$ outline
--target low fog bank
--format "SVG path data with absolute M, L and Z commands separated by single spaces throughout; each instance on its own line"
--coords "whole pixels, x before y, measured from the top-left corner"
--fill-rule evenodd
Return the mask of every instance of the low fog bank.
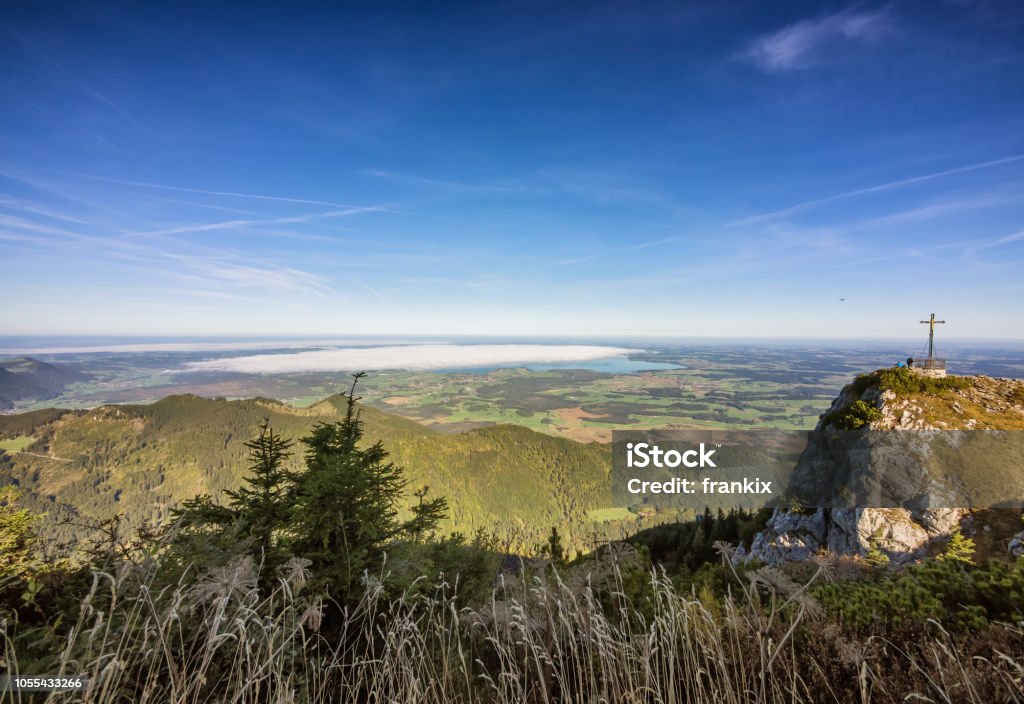
M 390 369 L 419 370 L 487 367 L 534 363 L 580 362 L 622 356 L 643 350 L 609 346 L 499 345 L 464 345 L 428 344 L 302 351 L 295 353 L 250 355 L 187 363 L 186 371 L 213 371 L 263 374 L 373 370 Z

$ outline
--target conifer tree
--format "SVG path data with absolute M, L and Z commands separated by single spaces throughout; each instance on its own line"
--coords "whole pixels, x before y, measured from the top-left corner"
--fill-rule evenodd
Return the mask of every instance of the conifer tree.
M 887 566 L 890 561 L 888 556 L 882 549 L 880 544 L 881 540 L 880 535 L 876 534 L 869 539 L 869 545 L 864 557 L 865 562 L 870 565 L 876 567 L 880 567 Z
M 708 523 L 708 520 L 703 520 L 695 525 L 689 547 L 689 554 L 694 557 L 702 555 L 707 546 L 707 535 L 705 527 Z
M 427 534 L 434 529 L 447 513 L 447 500 L 443 497 L 429 500 L 425 499 L 429 492 L 429 487 L 425 485 L 413 493 L 419 502 L 411 507 L 413 516 L 406 524 L 406 529 L 412 539 L 418 542 Z
M 552 563 L 557 566 L 565 565 L 566 560 L 566 556 L 560 533 L 554 525 L 546 543 L 542 548 L 542 553 L 549 557 Z
M 243 479 L 244 485 L 236 491 L 226 491 L 227 501 L 221 504 L 206 494 L 184 501 L 181 506 L 172 511 L 172 523 L 169 529 L 175 557 L 186 563 L 218 564 L 239 554 L 251 552 L 254 558 L 264 566 L 261 572 L 268 582 L 273 578 L 274 568 L 288 556 L 284 541 L 291 516 L 291 504 L 294 498 L 295 475 L 284 467 L 292 443 L 275 434 L 267 418 L 260 425 L 255 439 L 245 443 L 250 455 L 249 475 Z
M 15 486 L 9 485 L 0 489 L 0 577 L 26 577 L 39 559 L 40 542 L 35 530 L 35 526 L 40 517 L 29 510 L 17 506 L 20 493 Z
M 950 534 L 945 551 L 937 557 L 941 560 L 959 564 L 971 564 L 974 553 L 976 548 L 974 540 L 962 534 L 961 530 L 958 527 L 954 532 Z
M 250 453 L 249 475 L 244 478 L 244 485 L 236 491 L 228 491 L 229 505 L 240 521 L 242 529 L 255 539 L 255 548 L 270 567 L 277 564 L 280 551 L 275 543 L 275 535 L 280 535 L 290 519 L 290 503 L 293 497 L 296 476 L 284 466 L 293 443 L 274 433 L 267 417 L 260 424 L 256 439 L 245 443 Z
M 293 513 L 294 553 L 312 561 L 312 571 L 320 576 L 329 590 L 339 598 L 351 593 L 366 572 L 371 576 L 383 565 L 386 545 L 414 529 L 419 536 L 435 528 L 444 504 L 432 502 L 409 522 L 399 521 L 399 504 L 407 483 L 402 468 L 387 460 L 388 454 L 380 441 L 366 447 L 359 446 L 363 436 L 363 425 L 356 407 L 355 387 L 364 374 L 357 373 L 348 396 L 345 418 L 337 423 L 318 423 L 302 442 L 306 446 L 305 457 L 307 470 L 297 478 Z
M 275 566 L 291 555 L 306 558 L 320 586 L 335 597 L 346 598 L 367 572 L 373 576 L 384 564 L 386 546 L 401 540 L 421 541 L 433 532 L 448 510 L 445 498 L 426 500 L 427 486 L 416 492 L 419 502 L 411 507 L 412 517 L 405 522 L 399 519 L 399 507 L 407 484 L 403 469 L 390 462 L 381 442 L 362 447 L 363 427 L 356 404 L 355 387 L 364 374 L 355 374 L 343 420 L 333 423 L 318 423 L 303 440 L 306 471 L 295 473 L 285 467 L 293 443 L 275 434 L 267 419 L 261 424 L 256 438 L 246 444 L 250 452 L 250 472 L 240 489 L 226 492 L 227 500 L 223 506 L 206 495 L 193 498 L 174 511 L 172 530 L 175 557 L 186 563 L 218 563 L 238 554 L 240 544 L 264 564 L 261 574 L 272 580 Z

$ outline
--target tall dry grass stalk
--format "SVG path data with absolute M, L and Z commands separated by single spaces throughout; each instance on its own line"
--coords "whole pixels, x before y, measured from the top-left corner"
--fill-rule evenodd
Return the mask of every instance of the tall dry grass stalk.
M 551 572 L 500 583 L 484 608 L 458 608 L 456 583 L 440 582 L 427 591 L 420 583 L 398 598 L 386 599 L 379 580 L 369 579 L 363 599 L 335 619 L 332 639 L 321 634 L 325 611 L 340 608 L 305 593 L 305 563 L 293 559 L 270 594 L 257 590 L 257 566 L 243 558 L 200 578 L 154 594 L 149 570 L 127 566 L 116 574 L 96 574 L 77 621 L 68 631 L 49 673 L 87 676 L 88 690 L 49 695 L 51 702 L 136 702 L 157 704 L 383 702 L 423 703 L 632 702 L 678 704 L 772 702 L 1024 702 L 1024 635 L 1008 627 L 1000 633 L 1008 648 L 992 657 L 969 657 L 937 625 L 928 641 L 911 650 L 880 639 L 846 640 L 821 613 L 805 589 L 778 571 L 761 569 L 728 600 L 714 601 L 679 592 L 661 572 L 651 572 L 643 603 L 631 602 L 618 562 L 567 573 L 564 579 Z M 9 624 L 0 630 L 10 671 L 25 671 Z M 40 701 L 27 694 L 7 692 L 2 702 Z M 816 577 L 828 575 L 824 563 Z

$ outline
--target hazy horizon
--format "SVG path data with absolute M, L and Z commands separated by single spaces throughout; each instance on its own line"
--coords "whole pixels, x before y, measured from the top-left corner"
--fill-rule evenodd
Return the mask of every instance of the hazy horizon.
M 400 336 L 351 334 L 346 336 L 281 336 L 259 335 L 217 336 L 133 336 L 129 335 L 95 336 L 0 336 L 0 356 L 110 353 L 190 352 L 277 351 L 285 350 L 385 348 L 390 347 L 426 347 L 434 345 L 469 346 L 504 346 L 529 345 L 554 347 L 587 343 L 611 346 L 617 344 L 723 345 L 760 345 L 773 346 L 823 345 L 837 349 L 844 344 L 889 348 L 895 345 L 917 348 L 926 344 L 927 336 L 881 338 L 795 337 L 652 336 L 592 335 L 460 335 Z M 957 338 L 937 337 L 938 350 L 950 350 L 973 346 L 1012 349 L 1024 346 L 1024 338 Z

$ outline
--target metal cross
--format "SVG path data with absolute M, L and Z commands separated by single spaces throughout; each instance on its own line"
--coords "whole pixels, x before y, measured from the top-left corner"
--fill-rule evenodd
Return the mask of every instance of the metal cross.
M 928 359 L 933 359 L 933 354 L 934 326 L 937 324 L 945 324 L 946 321 L 942 320 L 935 320 L 935 313 L 931 313 L 930 320 L 920 321 L 921 324 L 929 324 L 929 336 Z

